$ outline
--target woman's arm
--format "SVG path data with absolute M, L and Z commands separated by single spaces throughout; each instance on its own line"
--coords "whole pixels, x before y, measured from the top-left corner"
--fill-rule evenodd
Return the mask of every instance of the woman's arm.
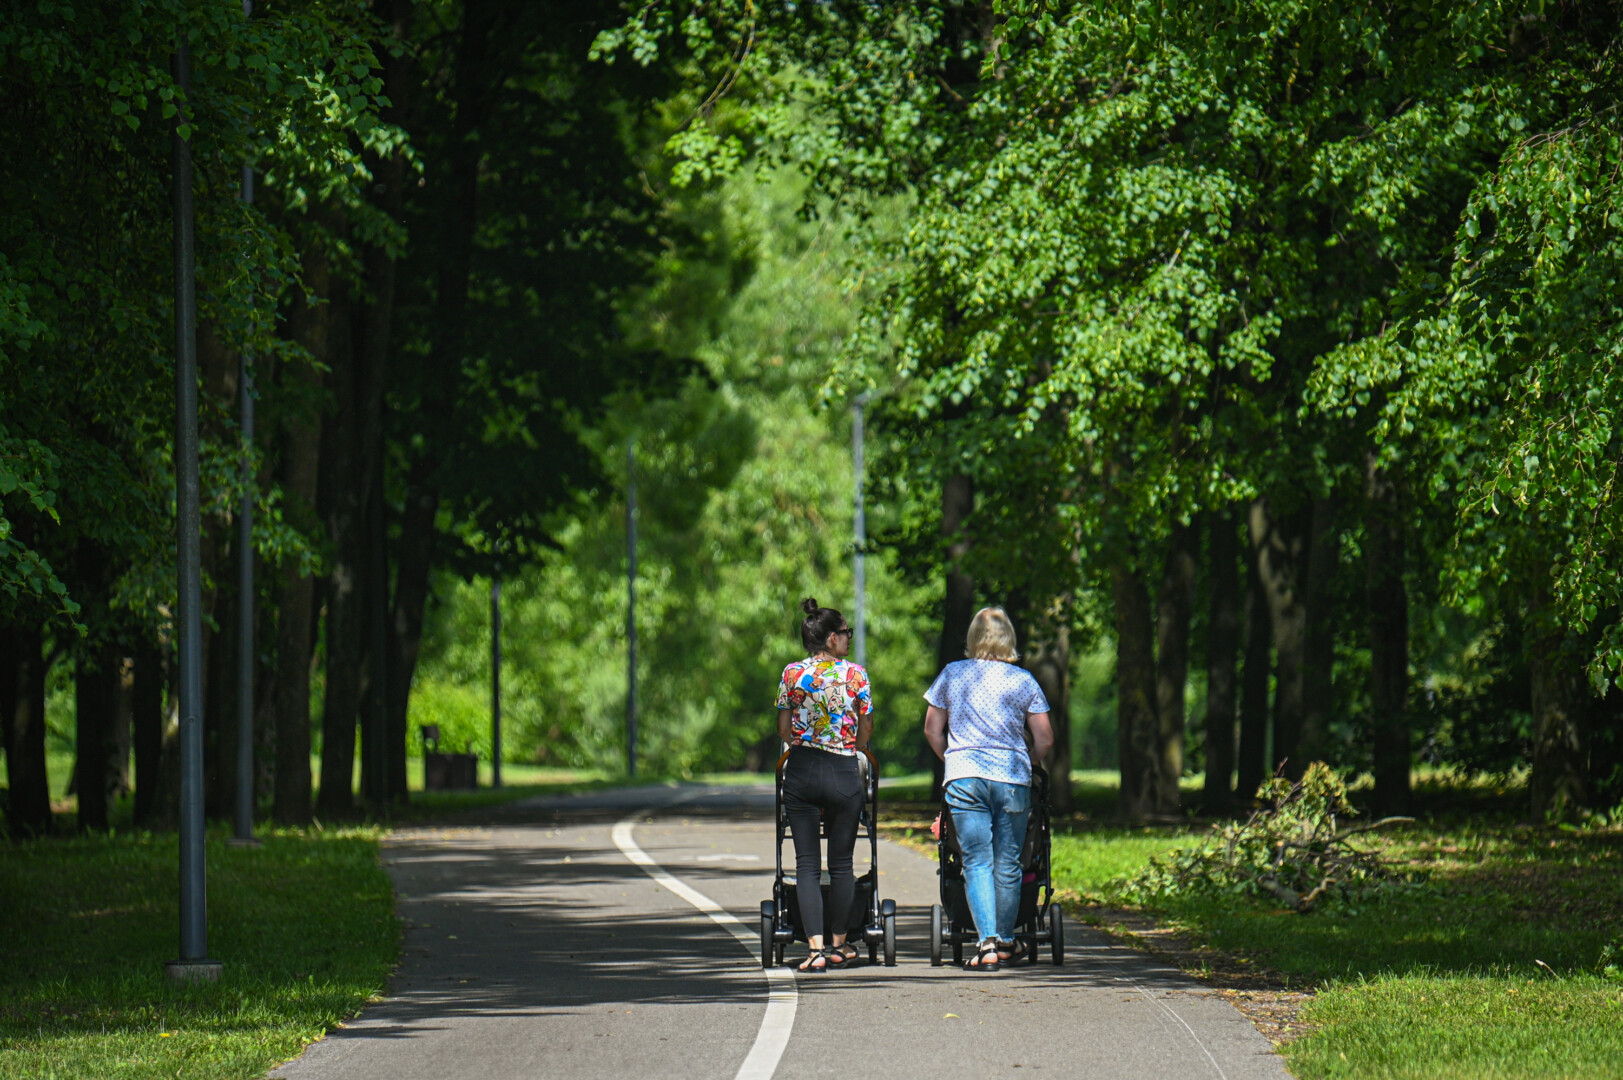
M 873 727 L 871 713 L 862 715 L 859 719 L 857 732 L 855 738 L 855 748 L 859 751 L 864 750 L 870 741 Z
M 935 705 L 928 705 L 924 725 L 924 730 L 927 741 L 938 757 L 944 759 L 947 746 L 947 735 L 948 711 Z
M 777 712 L 777 729 L 781 741 L 787 744 L 793 744 L 792 718 L 793 714 L 792 710 L 780 708 Z
M 1028 714 L 1028 725 L 1032 735 L 1033 745 L 1031 751 L 1031 758 L 1034 764 L 1040 764 L 1054 745 L 1054 737 L 1048 712 Z

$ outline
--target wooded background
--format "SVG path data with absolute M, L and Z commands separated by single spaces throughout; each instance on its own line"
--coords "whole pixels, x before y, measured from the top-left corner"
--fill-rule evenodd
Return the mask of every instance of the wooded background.
M 376 810 L 402 800 L 420 723 L 473 743 L 488 729 L 487 581 L 507 583 L 509 758 L 614 769 L 622 758 L 625 446 L 635 439 L 642 520 L 644 762 L 669 774 L 767 764 L 776 674 L 796 653 L 795 602 L 851 603 L 849 397 L 870 389 L 870 660 L 887 765 L 927 768 L 917 698 L 984 602 L 1006 604 L 1060 721 L 1055 767 L 1118 767 L 1125 817 L 1180 814 L 1179 777 L 1204 773 L 1204 811 L 1227 812 L 1270 773 L 1320 760 L 1371 777 L 1378 809 L 1402 811 L 1415 764 L 1527 778 L 1530 815 L 1570 817 L 1623 802 L 1623 624 L 1618 575 L 1620 155 L 1616 10 L 1602 2 L 886 3 L 381 1 L 114 4 L 10 4 L 0 33 L 0 672 L 9 825 L 19 833 L 50 827 L 49 754 L 73 754 L 79 827 L 102 828 L 125 791 L 141 825 L 163 826 L 175 808 L 170 617 L 174 594 L 168 53 L 187 35 L 195 69 L 187 111 L 196 170 L 205 501 L 206 721 L 210 812 L 232 807 L 238 470 L 251 465 L 258 567 L 256 755 L 260 802 L 282 823 L 356 814 L 356 738 L 383 743 L 383 769 L 362 753 L 362 803 Z M 244 355 L 260 408 L 256 438 L 244 446 L 235 409 Z M 239 197 L 242 165 L 255 168 L 255 201 Z

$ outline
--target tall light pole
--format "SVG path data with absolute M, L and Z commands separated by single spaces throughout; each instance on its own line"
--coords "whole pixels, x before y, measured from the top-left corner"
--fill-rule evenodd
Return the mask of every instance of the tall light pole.
M 636 778 L 637 712 L 637 694 L 636 559 L 637 540 L 636 525 L 637 518 L 635 476 L 634 439 L 628 439 L 626 455 L 627 501 L 626 516 L 627 540 L 627 634 L 628 642 L 627 665 L 626 744 L 628 777 Z
M 172 73 L 180 95 L 172 133 L 172 196 L 174 243 L 174 307 L 177 405 L 174 462 L 177 486 L 178 599 L 175 624 L 177 642 L 180 781 L 179 804 L 179 908 L 180 958 L 166 963 L 166 974 L 174 982 L 218 981 L 224 965 L 207 957 L 201 660 L 200 490 L 198 447 L 195 264 L 195 234 L 191 147 L 180 128 L 187 123 L 187 95 L 190 83 L 188 42 L 182 30 L 172 60 Z
M 864 407 L 873 397 L 873 391 L 866 391 L 853 398 L 852 450 L 854 481 L 854 575 L 855 607 L 853 652 L 857 665 L 866 666 L 865 588 L 865 546 L 866 538 L 864 492 Z
M 239 411 L 243 457 L 241 467 L 242 494 L 238 514 L 238 598 L 237 719 L 235 827 L 232 843 L 237 846 L 259 846 L 253 834 L 254 791 L 253 719 L 255 632 L 254 558 L 252 536 L 254 506 L 252 456 L 255 424 L 251 356 L 245 348 L 240 358 L 239 385 L 240 396 Z M 246 163 L 242 168 L 240 198 L 250 207 L 254 200 L 254 168 Z M 252 17 L 252 0 L 242 0 L 244 19 Z
M 238 578 L 237 726 L 235 823 L 232 843 L 239 846 L 257 846 L 253 833 L 254 793 L 253 758 L 253 716 L 255 632 L 254 560 L 252 534 L 254 508 L 252 454 L 255 424 L 251 358 L 246 348 L 239 359 L 239 408 L 242 456 L 240 479 L 242 489 L 237 520 Z M 254 196 L 252 166 L 245 165 L 242 170 L 241 199 L 251 206 Z
M 490 596 L 490 611 L 492 638 L 491 659 L 492 735 L 492 762 L 493 788 L 502 787 L 501 765 L 502 761 L 501 710 L 501 692 L 500 683 L 502 659 L 501 636 L 501 611 L 500 607 L 501 585 L 498 566 L 492 576 Z

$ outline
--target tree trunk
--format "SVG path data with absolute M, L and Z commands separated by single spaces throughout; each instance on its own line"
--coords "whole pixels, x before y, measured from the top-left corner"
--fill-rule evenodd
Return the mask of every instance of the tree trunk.
M 1531 700 L 1533 727 L 1533 761 L 1529 783 L 1532 819 L 1536 822 L 1567 819 L 1587 804 L 1588 735 L 1585 724 L 1588 692 L 1584 675 L 1582 651 L 1561 624 L 1549 598 L 1548 585 L 1541 581 L 1534 589 L 1530 622 L 1534 637 L 1530 654 Z
M 1050 777 L 1050 806 L 1057 813 L 1071 812 L 1069 706 L 1070 676 L 1070 601 L 1068 597 L 1058 600 L 1047 612 L 1038 612 L 1025 619 L 1026 636 L 1023 645 L 1023 665 L 1033 674 L 1049 703 L 1054 746 L 1044 763 Z
M 234 565 L 234 500 L 222 515 L 204 513 L 201 524 L 200 563 L 203 584 L 201 650 L 203 699 L 201 703 L 204 739 L 203 767 L 206 815 L 215 820 L 231 817 L 235 772 L 234 754 L 236 670 L 235 573 L 225 569 Z M 223 418 L 232 415 L 239 396 L 240 356 L 228 348 L 216 323 L 204 319 L 198 326 L 197 353 L 202 395 L 199 414 L 201 435 L 208 444 L 237 446 L 238 434 Z
M 20 838 L 49 832 L 52 824 L 45 746 L 45 683 L 46 669 L 41 628 L 33 625 L 8 628 L 0 636 L 0 708 L 6 709 L 10 739 L 6 748 L 9 792 L 8 814 L 12 836 Z
M 114 715 L 118 708 L 121 660 L 115 647 L 105 643 L 87 647 L 78 659 L 75 677 L 76 728 L 75 784 L 78 803 L 78 827 L 82 830 L 106 830 L 110 823 L 110 811 L 121 769 L 117 760 L 118 749 Z
M 393 249 L 370 244 L 364 249 L 370 301 L 365 305 L 360 333 L 376 400 L 369 403 L 373 496 L 369 501 L 369 544 L 373 552 L 373 583 L 369 592 L 368 633 L 371 654 L 368 716 L 383 748 L 384 777 L 378 794 L 389 803 L 407 800 L 407 702 L 410 678 L 402 691 L 399 710 L 392 707 L 399 678 L 400 657 L 391 630 L 384 468 L 385 439 L 384 403 L 395 304 L 398 258 Z M 406 123 L 412 86 L 412 50 L 385 46 L 381 51 L 383 92 L 390 102 L 381 117 L 387 123 Z M 399 151 L 371 161 L 373 202 L 384 215 L 397 222 L 402 220 L 406 178 L 404 153 Z M 373 11 L 393 42 L 405 42 L 414 5 L 408 0 L 374 0 Z
M 966 474 L 954 473 L 945 478 L 942 485 L 941 535 L 945 548 L 944 568 L 945 580 L 942 630 L 938 645 L 937 672 L 948 664 L 965 658 L 969 626 L 974 614 L 974 582 L 963 566 L 971 546 L 966 524 L 974 509 L 974 490 L 972 478 Z M 932 800 L 940 797 L 944 776 L 944 762 L 929 753 L 932 772 Z
M 166 798 L 161 779 L 161 764 L 165 732 L 164 689 L 166 680 L 162 650 L 154 644 L 141 644 L 133 660 L 132 715 L 135 769 L 134 818 L 137 827 L 152 828 L 160 815 L 158 809 Z
M 276 665 L 271 694 L 275 719 L 275 782 L 272 816 L 279 825 L 308 825 L 312 816 L 310 687 L 315 625 L 315 582 L 293 558 L 283 561 L 277 573 Z M 289 404 L 280 428 L 279 476 L 289 523 L 313 537 L 321 533 L 317 509 L 323 424 L 316 405 L 321 379 L 310 366 L 293 361 L 278 365 L 278 394 Z M 295 302 L 289 318 L 290 336 L 319 359 L 330 354 L 328 313 L 300 299 Z M 329 263 L 317 244 L 303 259 L 307 285 L 317 298 L 328 293 L 330 278 Z
M 395 592 L 389 617 L 390 645 L 386 669 L 387 686 L 385 728 L 405 751 L 408 728 L 409 695 L 419 655 L 431 568 L 433 564 L 437 537 L 434 522 L 438 507 L 437 492 L 418 475 L 409 484 L 396 553 L 397 563 Z
M 1335 519 L 1335 502 L 1329 498 L 1318 498 L 1313 503 L 1308 552 L 1307 583 L 1304 600 L 1307 630 L 1303 666 L 1303 720 L 1296 754 L 1302 767 L 1315 760 L 1327 760 L 1334 755 L 1330 742 L 1330 721 L 1332 714 L 1335 629 L 1333 583 L 1339 564 L 1339 531 Z
M 1303 514 L 1277 516 L 1268 499 L 1254 500 L 1247 517 L 1256 559 L 1257 575 L 1266 603 L 1276 655 L 1276 680 L 1274 706 L 1274 744 L 1270 766 L 1284 767 L 1288 775 L 1299 778 L 1306 764 L 1295 760 L 1303 724 L 1304 694 L 1303 680 L 1307 649 L 1307 615 L 1304 595 L 1306 584 L 1306 534 L 1309 528 Z
M 1237 523 L 1230 514 L 1215 512 L 1209 515 L 1209 564 L 1210 574 L 1207 652 L 1207 698 L 1205 724 L 1206 765 L 1202 807 L 1209 816 L 1225 813 L 1233 800 L 1231 784 L 1235 762 L 1235 731 L 1236 665 L 1239 624 L 1237 550 L 1236 545 Z
M 1196 569 L 1196 532 L 1191 525 L 1174 523 L 1170 536 L 1157 598 L 1156 710 L 1158 725 L 1158 785 L 1154 798 L 1157 814 L 1174 816 L 1179 810 L 1179 779 L 1183 772 L 1190 625 Z
M 318 814 L 328 820 L 352 817 L 355 811 L 353 784 L 358 721 L 364 684 L 365 642 L 364 576 L 366 568 L 364 482 L 360 473 L 360 442 L 366 421 L 360 416 L 360 375 L 354 349 L 348 287 L 334 275 L 328 309 L 329 330 L 328 381 L 333 412 L 323 431 L 320 501 L 329 545 L 329 566 L 324 590 L 327 608 L 325 628 L 325 686 Z
M 1616 806 L 1623 797 L 1623 692 L 1614 684 L 1604 697 L 1590 697 L 1587 724 L 1589 751 L 1589 783 L 1586 792 L 1594 806 Z
M 368 736 L 377 740 L 378 755 L 367 754 L 368 765 L 382 770 L 371 796 L 375 807 L 406 802 L 407 789 L 405 732 L 391 724 L 388 708 L 389 628 L 389 591 L 382 481 L 383 463 L 380 454 L 375 462 L 375 475 L 368 505 L 368 525 L 369 543 L 374 555 L 369 562 L 369 579 L 367 584 L 368 682 L 365 707 Z
M 488 118 L 492 104 L 488 56 L 502 11 L 492 0 L 467 0 L 463 6 L 463 25 L 458 44 L 451 95 L 456 105 L 444 176 L 445 197 L 437 217 L 441 229 L 433 321 L 425 384 L 419 408 L 426 438 L 410 468 L 398 552 L 394 603 L 389 624 L 394 638 L 385 670 L 389 682 L 384 725 L 404 742 L 409 691 L 417 660 L 429 583 L 437 542 L 436 520 L 440 499 L 440 473 L 447 453 L 452 414 L 461 380 L 474 232 L 478 221 L 479 128 Z
M 1272 669 L 1270 621 L 1265 594 L 1258 569 L 1256 548 L 1248 539 L 1245 545 L 1247 572 L 1244 623 L 1244 650 L 1240 712 L 1240 737 L 1237 765 L 1236 793 L 1243 803 L 1252 800 L 1268 773 L 1269 682 Z
M 110 765 L 108 778 L 109 788 L 115 797 L 129 796 L 133 790 L 130 767 L 133 747 L 133 661 L 122 653 L 129 651 L 121 647 L 113 653 L 116 669 L 116 676 L 112 686 L 113 696 L 113 708 L 110 714 Z
M 1369 617 L 1373 737 L 1374 806 L 1377 816 L 1405 815 L 1409 812 L 1411 759 L 1408 707 L 1409 629 L 1405 577 L 1405 542 L 1400 486 L 1379 464 L 1376 453 L 1367 456 L 1365 493 L 1366 595 Z
M 1156 711 L 1157 682 L 1154 646 L 1155 637 L 1149 593 L 1142 580 L 1125 567 L 1117 566 L 1112 572 L 1117 673 L 1118 749 L 1120 764 L 1119 812 L 1128 820 L 1145 820 L 1157 813 L 1161 762 L 1159 750 L 1160 728 Z

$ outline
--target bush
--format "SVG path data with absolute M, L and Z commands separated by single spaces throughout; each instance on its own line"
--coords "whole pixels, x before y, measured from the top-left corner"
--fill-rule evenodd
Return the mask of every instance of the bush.
M 1184 894 L 1231 895 L 1275 900 L 1300 913 L 1311 912 L 1324 898 L 1362 896 L 1413 878 L 1375 853 L 1353 845 L 1352 838 L 1385 825 L 1413 819 L 1391 818 L 1347 829 L 1340 824 L 1357 813 L 1347 801 L 1344 782 L 1324 763 L 1314 762 L 1297 782 L 1276 776 L 1259 789 L 1258 798 L 1267 804 L 1243 821 L 1214 826 L 1212 836 L 1200 846 L 1174 849 L 1169 855 L 1152 858 L 1147 868 L 1129 882 L 1129 889 L 1138 895 L 1163 898 Z

